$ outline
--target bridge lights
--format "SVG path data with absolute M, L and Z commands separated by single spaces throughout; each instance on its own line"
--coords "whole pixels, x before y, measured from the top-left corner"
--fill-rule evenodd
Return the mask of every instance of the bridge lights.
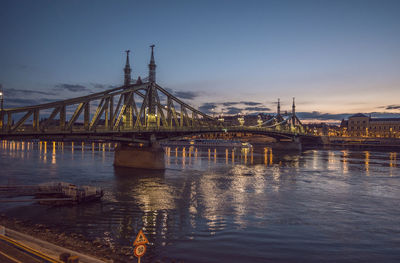
M 244 126 L 245 121 L 244 117 L 239 115 L 238 118 L 237 117 L 240 126 Z

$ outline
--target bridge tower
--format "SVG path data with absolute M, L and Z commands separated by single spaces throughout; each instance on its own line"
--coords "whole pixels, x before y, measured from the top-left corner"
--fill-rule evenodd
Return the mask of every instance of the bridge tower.
M 280 123 L 284 120 L 281 114 L 281 111 L 280 98 L 278 98 L 277 107 L 277 111 L 276 118 L 274 122 L 275 124 L 279 124 Z M 282 129 L 281 125 L 276 125 L 276 130 L 278 130 L 278 131 Z
M 148 110 L 146 115 L 147 119 L 146 124 L 147 127 L 152 127 L 157 126 L 158 120 L 157 122 L 156 101 L 156 90 L 155 92 L 156 86 L 155 88 L 156 82 L 156 66 L 154 56 L 154 49 L 155 45 L 154 44 L 150 46 L 151 48 L 151 56 L 149 66 L 148 64 L 149 70 L 149 79 L 150 85 L 148 91 Z
M 131 81 L 131 69 L 129 61 L 129 54 L 130 50 L 126 50 L 125 53 L 126 51 L 126 64 L 124 70 L 124 85 L 126 86 L 130 85 Z
M 292 111 L 291 122 L 291 127 L 292 131 L 300 132 L 304 132 L 304 128 L 300 120 L 296 115 L 295 106 L 295 98 L 293 97 Z
M 293 97 L 292 110 L 292 123 L 291 123 L 294 128 L 295 125 L 296 118 L 295 109 L 295 97 Z
M 124 68 L 124 86 L 126 87 L 130 85 L 131 83 L 131 69 L 129 61 L 129 56 L 130 50 L 126 50 L 126 64 Z M 123 116 L 123 126 L 126 128 L 132 128 L 133 126 L 133 108 L 130 106 L 129 105 L 126 109 L 125 113 Z M 124 100 L 125 104 L 129 104 L 127 103 L 129 100 L 129 95 L 124 95 Z
M 280 116 L 280 98 L 278 98 L 277 109 L 277 116 Z
M 154 56 L 154 49 L 155 45 L 154 44 L 150 46 L 151 48 L 151 55 L 150 62 L 148 66 L 149 66 L 149 81 L 153 83 L 157 82 L 156 81 L 156 66 Z

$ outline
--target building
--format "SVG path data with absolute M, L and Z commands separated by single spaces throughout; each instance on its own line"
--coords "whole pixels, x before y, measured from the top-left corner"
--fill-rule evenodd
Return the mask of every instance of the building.
M 341 124 L 342 131 L 344 135 L 353 136 L 381 137 L 400 138 L 400 118 L 373 118 L 360 113 L 350 116 L 348 120 L 343 120 Z

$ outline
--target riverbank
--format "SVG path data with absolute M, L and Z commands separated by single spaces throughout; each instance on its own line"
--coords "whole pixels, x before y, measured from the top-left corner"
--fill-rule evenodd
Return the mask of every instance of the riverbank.
M 98 238 L 92 240 L 86 239 L 82 234 L 69 233 L 61 232 L 56 229 L 40 224 L 35 224 L 27 220 L 23 221 L 8 217 L 3 214 L 0 217 L 0 224 L 12 230 L 17 231 L 44 241 L 87 255 L 91 256 L 104 261 L 117 263 L 132 262 L 134 259 L 132 247 L 115 247 L 111 244 Z

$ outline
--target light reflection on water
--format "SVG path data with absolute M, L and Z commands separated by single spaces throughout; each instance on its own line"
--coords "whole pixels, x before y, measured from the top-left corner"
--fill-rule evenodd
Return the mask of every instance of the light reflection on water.
M 399 243 L 400 226 L 398 220 L 400 213 L 399 202 L 400 178 L 397 153 L 342 150 L 312 150 L 301 153 L 279 153 L 267 148 L 241 149 L 219 148 L 169 147 L 165 148 L 167 169 L 163 171 L 153 171 L 112 167 L 114 145 L 94 143 L 24 142 L 2 141 L 0 145 L 1 184 L 34 184 L 50 181 L 60 181 L 99 186 L 105 189 L 105 195 L 102 202 L 90 203 L 75 207 L 45 207 L 34 204 L 2 205 L 2 211 L 9 215 L 30 219 L 34 222 L 56 226 L 62 230 L 106 239 L 118 245 L 130 246 L 138 230 L 143 228 L 154 245 L 149 246 L 144 263 L 163 257 L 181 259 L 187 262 L 240 262 L 244 261 L 261 262 L 269 261 L 278 262 L 319 262 L 328 259 L 332 261 L 367 261 L 396 262 L 400 256 Z

